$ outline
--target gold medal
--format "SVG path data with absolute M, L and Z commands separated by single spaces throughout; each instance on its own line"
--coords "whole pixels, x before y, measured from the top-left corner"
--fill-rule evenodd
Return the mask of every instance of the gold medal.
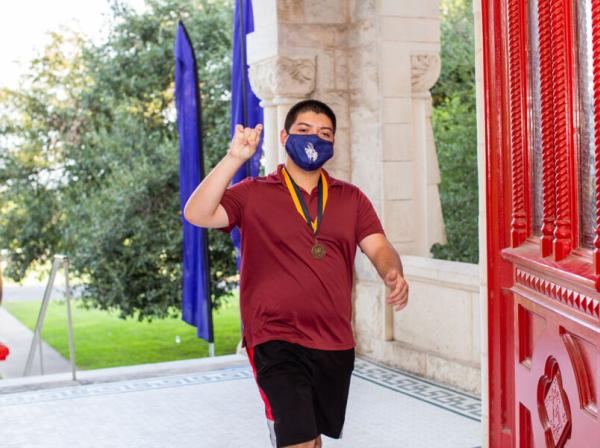
M 311 251 L 311 255 L 316 259 L 320 259 L 324 257 L 326 252 L 324 246 L 323 246 L 318 243 L 317 243 L 312 246 Z

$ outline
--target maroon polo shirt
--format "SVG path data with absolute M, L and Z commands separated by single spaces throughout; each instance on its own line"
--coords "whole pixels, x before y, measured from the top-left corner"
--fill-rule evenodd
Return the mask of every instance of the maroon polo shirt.
M 354 348 L 355 344 L 352 329 L 352 293 L 354 260 L 358 242 L 372 233 L 384 233 L 381 223 L 370 201 L 360 189 L 350 183 L 333 178 L 323 169 L 329 185 L 329 195 L 317 240 L 326 248 L 326 255 L 320 259 L 313 258 L 310 251 L 315 239 L 306 222 L 296 210 L 281 171 L 284 165 L 280 164 L 277 170 L 267 176 L 248 178 L 226 189 L 221 202 L 229 218 L 229 226 L 217 229 L 228 233 L 236 224 L 241 231 L 240 307 L 243 326 L 243 345 L 250 347 L 269 340 L 283 340 L 322 350 L 338 350 Z M 300 187 L 312 218 L 316 217 L 318 202 L 317 187 L 309 194 Z

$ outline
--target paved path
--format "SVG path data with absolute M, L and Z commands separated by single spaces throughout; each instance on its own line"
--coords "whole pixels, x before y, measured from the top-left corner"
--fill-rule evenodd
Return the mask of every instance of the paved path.
M 45 291 L 45 284 L 33 284 L 31 283 L 22 285 L 12 284 L 4 285 L 3 292 L 3 302 L 14 301 L 35 300 L 41 302 Z M 51 296 L 51 300 L 55 298 L 64 299 L 64 286 L 58 282 L 56 282 L 52 290 Z M 79 297 L 82 286 L 80 285 L 72 285 L 72 291 L 73 297 Z
M 0 379 L 22 377 L 33 334 L 29 329 L 15 318 L 5 309 L 0 306 L 0 341 L 9 347 L 11 352 L 8 358 L 0 363 Z M 46 288 L 44 283 L 29 280 L 22 285 L 14 283 L 5 282 L 3 290 L 3 302 L 20 301 L 38 301 L 40 305 Z M 43 362 L 40 363 L 39 350 L 34 358 L 32 373 L 34 375 L 43 373 L 50 374 L 71 371 L 70 362 L 64 358 L 53 348 L 44 342 L 42 348 Z M 58 275 L 51 293 L 50 301 L 64 298 L 64 280 Z M 81 286 L 75 284 L 72 289 L 74 297 L 79 297 Z
M 33 332 L 14 317 L 5 309 L 0 306 L 0 341 L 10 349 L 10 353 L 6 360 L 0 362 L 0 378 L 12 378 L 21 377 L 23 374 L 33 335 Z M 71 370 L 70 363 L 61 356 L 56 350 L 45 343 L 42 344 L 43 364 L 44 372 L 48 374 L 54 373 L 67 372 Z M 37 351 L 33 365 L 32 374 L 41 374 L 41 367 L 39 353 Z
M 199 367 L 201 359 L 178 363 L 180 370 L 170 369 L 168 374 L 141 378 L 135 372 L 136 367 L 112 370 L 121 372 L 116 381 L 111 381 L 110 373 L 92 379 L 93 371 L 82 372 L 89 384 L 68 385 L 55 388 L 14 392 L 0 388 L 0 439 L 4 448 L 56 448 L 68 446 L 80 446 L 88 448 L 113 447 L 200 447 L 204 448 L 241 447 L 270 448 L 268 432 L 262 403 L 251 370 L 243 356 L 232 355 L 205 361 L 214 362 L 222 358 L 232 361 L 231 365 L 208 370 L 197 367 L 189 371 L 195 361 Z M 480 401 L 476 398 L 375 363 L 363 358 L 357 358 L 351 385 L 347 416 L 342 439 L 337 441 L 324 436 L 324 447 L 365 448 L 471 448 L 481 445 Z M 14 386 L 18 381 L 7 380 Z

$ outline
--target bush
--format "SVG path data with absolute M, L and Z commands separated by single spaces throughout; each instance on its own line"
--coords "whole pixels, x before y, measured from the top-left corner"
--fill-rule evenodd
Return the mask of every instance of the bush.
M 433 108 L 432 121 L 441 176 L 440 193 L 448 243 L 444 245 L 436 244 L 432 246 L 431 250 L 435 258 L 478 263 L 478 197 L 476 119 L 474 67 L 474 38 L 472 8 L 471 0 L 442 0 L 441 5 L 441 26 L 442 38 L 441 47 L 442 69 L 439 80 L 432 90 Z

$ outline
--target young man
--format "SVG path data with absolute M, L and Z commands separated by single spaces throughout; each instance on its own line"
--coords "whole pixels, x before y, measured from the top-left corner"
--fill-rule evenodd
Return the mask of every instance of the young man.
M 321 433 L 336 439 L 342 435 L 351 374 L 354 367 L 354 340 L 351 326 L 353 269 L 357 244 L 368 257 L 391 292 L 385 301 L 399 311 L 407 305 L 408 286 L 404 279 L 399 256 L 387 240 L 380 222 L 368 198 L 354 185 L 331 177 L 321 166 L 332 157 L 337 118 L 326 104 L 311 99 L 295 104 L 288 113 L 280 138 L 288 155 L 286 162 L 270 175 L 246 179 L 228 188 L 233 175 L 255 153 L 262 129 L 260 124 L 254 129 L 237 126 L 227 154 L 196 189 L 187 202 L 184 213 L 186 219 L 195 225 L 229 232 L 235 225 L 240 227 L 242 260 L 240 282 L 240 304 L 243 327 L 242 343 L 246 348 L 265 407 L 273 447 L 321 447 Z

